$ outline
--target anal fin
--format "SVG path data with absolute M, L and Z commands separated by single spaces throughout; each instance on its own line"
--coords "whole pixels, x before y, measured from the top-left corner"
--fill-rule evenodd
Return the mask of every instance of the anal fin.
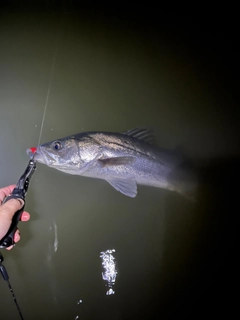
M 137 184 L 135 180 L 131 179 L 107 179 L 109 180 L 105 180 L 110 184 L 118 191 L 125 195 L 133 198 L 134 197 L 137 195 Z

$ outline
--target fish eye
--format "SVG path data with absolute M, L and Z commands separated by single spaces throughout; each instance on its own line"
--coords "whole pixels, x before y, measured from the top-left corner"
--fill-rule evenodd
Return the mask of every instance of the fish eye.
M 62 146 L 61 142 L 59 141 L 54 141 L 52 146 L 54 146 L 52 147 L 56 150 L 60 150 Z

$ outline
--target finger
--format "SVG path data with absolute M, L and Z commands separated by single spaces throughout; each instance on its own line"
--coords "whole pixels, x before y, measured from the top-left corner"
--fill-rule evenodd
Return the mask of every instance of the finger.
M 14 241 L 15 243 L 19 241 L 20 239 L 20 233 L 19 229 L 17 229 L 14 235 Z
M 30 214 L 28 212 L 24 211 L 21 216 L 21 221 L 23 221 L 24 222 L 29 220 L 30 218 Z
M 20 239 L 20 233 L 19 229 L 17 229 L 14 235 L 14 242 L 17 243 Z M 15 246 L 13 245 L 11 246 L 5 249 L 10 250 Z
M 13 245 L 7 248 L 5 249 L 7 250 L 11 250 L 14 246 Z
M 0 205 L 1 203 L 4 199 L 5 197 L 12 193 L 13 189 L 17 186 L 15 185 L 10 185 L 4 188 L 1 188 L 0 191 Z

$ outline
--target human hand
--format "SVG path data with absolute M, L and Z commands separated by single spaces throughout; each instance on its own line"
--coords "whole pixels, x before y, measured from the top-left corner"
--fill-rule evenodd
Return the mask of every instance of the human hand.
M 19 198 L 19 200 L 13 199 L 10 200 L 3 204 L 2 203 L 5 197 L 12 193 L 13 189 L 17 186 L 15 185 L 11 185 L 4 188 L 0 188 L 0 240 L 5 236 L 9 229 L 11 225 L 12 219 L 16 211 L 17 211 L 22 208 L 23 204 Z M 28 212 L 24 211 L 21 216 L 21 221 L 27 221 L 30 219 L 30 215 Z M 20 239 L 20 233 L 18 229 L 17 229 L 14 235 L 14 242 L 18 242 Z M 14 246 L 11 246 L 5 249 L 9 250 L 13 248 L 13 247 Z

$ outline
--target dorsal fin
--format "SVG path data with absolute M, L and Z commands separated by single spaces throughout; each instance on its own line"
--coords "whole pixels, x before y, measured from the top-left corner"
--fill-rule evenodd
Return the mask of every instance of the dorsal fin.
M 138 139 L 150 144 L 155 144 L 156 142 L 155 137 L 153 131 L 149 130 L 150 129 L 140 128 L 136 128 L 134 129 L 128 130 L 128 131 L 123 133 L 126 135 Z

